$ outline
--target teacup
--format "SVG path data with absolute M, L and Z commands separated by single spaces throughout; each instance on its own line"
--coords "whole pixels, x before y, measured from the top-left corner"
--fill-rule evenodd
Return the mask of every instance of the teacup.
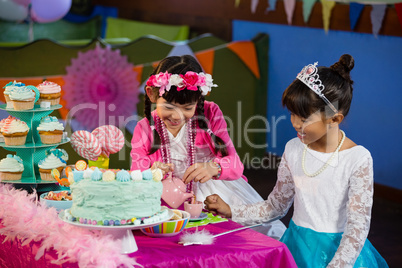
M 203 207 L 203 203 L 200 201 L 196 201 L 195 204 L 192 204 L 187 201 L 185 202 L 184 203 L 184 210 L 189 213 L 190 213 L 190 218 L 199 218 L 201 214 Z

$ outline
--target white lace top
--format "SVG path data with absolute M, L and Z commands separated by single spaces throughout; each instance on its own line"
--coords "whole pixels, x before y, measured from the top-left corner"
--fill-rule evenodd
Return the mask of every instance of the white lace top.
M 265 221 L 280 215 L 284 216 L 294 201 L 294 213 L 292 219 L 296 225 L 308 228 L 318 232 L 335 233 L 343 232 L 342 240 L 334 257 L 327 267 L 352 267 L 364 244 L 368 234 L 370 224 L 373 190 L 373 167 L 371 153 L 362 146 L 357 146 L 339 152 L 325 170 L 315 177 L 307 177 L 302 170 L 302 155 L 305 145 L 296 137 L 287 143 L 278 171 L 278 177 L 276 185 L 266 201 L 261 202 L 251 205 L 232 206 L 232 219 L 243 224 L 251 224 Z M 306 154 L 305 167 L 308 173 L 314 173 L 322 167 L 332 154 L 319 152 L 308 149 Z

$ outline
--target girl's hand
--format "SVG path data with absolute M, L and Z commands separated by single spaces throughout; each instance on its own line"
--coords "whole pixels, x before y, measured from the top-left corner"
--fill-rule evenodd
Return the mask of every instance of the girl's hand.
M 231 218 L 232 216 L 230 206 L 221 199 L 219 195 L 215 194 L 209 196 L 207 196 L 206 201 L 205 199 L 204 204 L 207 206 L 205 207 L 208 211 L 213 212 L 215 212 L 215 214 L 218 214 L 223 216 L 227 218 Z
M 204 163 L 196 163 L 189 167 L 184 174 L 182 179 L 185 184 L 186 184 L 190 183 L 193 179 L 196 183 L 197 182 L 203 183 L 211 179 L 215 176 L 218 175 L 219 170 L 215 163 L 213 162 L 208 162 Z
M 151 168 L 151 170 L 157 169 L 158 168 L 162 170 L 163 174 L 163 177 L 166 173 L 171 172 L 175 169 L 174 168 L 173 164 L 169 163 L 171 164 L 167 164 L 157 161 L 155 162 L 154 162 Z

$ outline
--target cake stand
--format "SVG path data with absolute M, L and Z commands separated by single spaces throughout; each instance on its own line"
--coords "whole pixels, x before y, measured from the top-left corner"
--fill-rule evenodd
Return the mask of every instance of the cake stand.
M 100 230 L 106 235 L 108 234 L 112 236 L 114 240 L 120 240 L 122 245 L 121 253 L 126 254 L 132 253 L 137 251 L 138 249 L 132 230 L 140 229 L 154 226 L 159 224 L 168 220 L 172 217 L 174 213 L 170 209 L 164 208 L 168 210 L 166 218 L 159 221 L 147 224 L 133 225 L 112 226 L 94 225 L 86 224 L 82 224 L 78 222 L 74 222 L 67 220 L 65 216 L 66 210 L 61 211 L 59 214 L 59 218 L 63 221 L 67 223 L 78 227 L 85 228 L 91 230 Z

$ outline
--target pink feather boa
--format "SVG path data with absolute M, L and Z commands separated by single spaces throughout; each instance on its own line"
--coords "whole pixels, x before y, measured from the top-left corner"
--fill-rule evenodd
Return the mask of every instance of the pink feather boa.
M 22 246 L 27 245 L 32 241 L 36 242 L 41 241 L 41 245 L 37 252 L 35 259 L 37 260 L 43 256 L 46 250 L 53 248 L 57 251 L 57 260 L 53 260 L 52 263 L 57 264 L 62 264 L 66 262 L 77 263 L 81 267 L 123 267 L 142 266 L 127 255 L 121 254 L 121 243 L 112 239 L 108 236 L 82 228 L 71 225 L 60 220 L 55 209 L 43 207 L 38 200 L 36 192 L 29 194 L 23 190 L 16 190 L 11 185 L 5 184 L 0 184 L 0 219 L 4 228 L 0 228 L 0 233 L 6 237 L 4 242 L 8 240 L 13 241 L 17 238 L 22 242 Z

